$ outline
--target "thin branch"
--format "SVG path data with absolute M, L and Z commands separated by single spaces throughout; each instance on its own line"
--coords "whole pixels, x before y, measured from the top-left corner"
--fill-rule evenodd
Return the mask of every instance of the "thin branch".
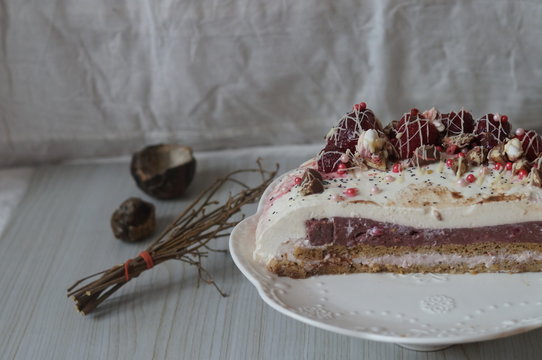
M 183 210 L 145 250 L 151 257 L 155 266 L 169 260 L 179 260 L 196 267 L 198 272 L 198 280 L 214 286 L 223 297 L 228 295 L 219 288 L 210 273 L 202 266 L 202 259 L 208 256 L 208 252 L 223 252 L 227 254 L 227 250 L 218 250 L 208 246 L 209 241 L 230 235 L 230 230 L 245 217 L 240 211 L 244 205 L 258 201 L 277 173 L 278 167 L 270 171 L 263 168 L 260 160 L 257 160 L 258 169 L 245 169 L 233 171 L 223 178 L 219 178 L 205 190 L 198 195 L 194 201 Z M 130 280 L 137 277 L 142 273 L 148 270 L 148 265 L 140 255 L 130 260 L 128 268 L 128 278 L 125 273 L 125 263 L 91 275 L 76 282 L 67 290 L 67 295 L 75 301 L 77 310 L 84 314 L 88 314 L 94 310 L 103 302 Z M 226 186 L 232 184 L 239 185 L 243 189 L 234 195 L 230 194 L 225 201 L 221 202 L 213 197 Z M 251 187 L 235 177 L 247 173 L 259 173 L 262 177 L 262 181 L 258 186 Z M 101 275 L 97 280 L 89 280 Z

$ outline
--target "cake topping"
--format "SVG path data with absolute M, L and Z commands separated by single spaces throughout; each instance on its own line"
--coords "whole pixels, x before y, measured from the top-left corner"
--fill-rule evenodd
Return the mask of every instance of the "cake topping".
M 468 167 L 467 160 L 461 157 L 456 157 L 458 158 L 448 159 L 451 160 L 451 167 L 458 177 L 460 177 L 468 171 Z
M 467 111 L 463 109 L 457 113 L 452 112 L 443 117 L 443 122 L 446 127 L 446 136 L 452 136 L 470 133 L 474 131 L 475 124 L 472 115 Z
M 337 173 L 341 175 L 345 174 L 346 172 L 347 167 L 346 166 L 344 163 L 341 163 L 337 165 Z
M 531 170 L 531 172 L 529 174 L 529 183 L 534 186 L 541 187 L 542 187 L 542 178 L 540 172 L 537 168 L 533 167 Z
M 511 162 L 507 162 L 505 165 L 506 172 L 507 171 L 512 171 L 513 167 L 513 163 Z
M 308 168 L 303 175 L 301 186 L 301 194 L 305 196 L 321 193 L 324 191 L 323 179 L 321 174 L 317 170 Z
M 466 160 L 469 166 L 479 166 L 486 162 L 487 158 L 487 151 L 484 147 L 480 146 L 476 146 L 467 152 L 466 156 Z
M 400 159 L 406 159 L 411 158 L 416 148 L 417 148 L 423 145 L 434 145 L 439 136 L 437 128 L 428 120 L 417 114 L 413 117 L 411 112 L 408 117 L 404 116 L 400 122 L 397 131 L 396 137 L 392 139 L 392 143 L 395 147 Z
M 339 122 L 337 126 L 334 130 L 328 137 L 327 144 L 332 146 L 335 149 L 345 151 L 348 149 L 354 152 L 359 136 L 362 131 L 373 129 L 379 129 L 379 125 L 372 111 L 368 109 L 359 107 L 354 107 L 353 111 L 345 115 Z
M 341 150 L 336 150 L 333 146 L 327 145 L 320 153 L 318 156 L 317 166 L 318 164 L 318 170 L 327 173 L 335 172 L 338 168 L 338 166 L 341 162 L 341 158 L 344 154 Z
M 504 144 L 503 142 L 499 143 L 490 150 L 488 154 L 488 159 L 496 163 L 500 163 L 505 164 L 508 160 L 508 158 L 505 151 Z
M 346 196 L 351 197 L 355 197 L 358 193 L 358 189 L 356 188 L 349 188 L 344 192 Z
M 475 122 L 471 113 L 463 109 L 459 111 L 442 114 L 434 107 L 421 113 L 417 108 L 413 108 L 402 116 L 399 121 L 392 121 L 383 129 L 372 111 L 363 102 L 354 105 L 353 110 L 340 119 L 339 124 L 328 133 L 326 146 L 320 153 L 317 160 L 318 170 L 324 173 L 334 173 L 344 175 L 348 169 L 352 169 L 354 174 L 372 169 L 397 173 L 412 166 L 421 168 L 442 160 L 441 171 L 445 164 L 460 177 L 471 167 L 485 166 L 489 163 L 495 163 L 494 168 L 500 170 L 504 168 L 515 174 L 522 169 L 529 171 L 532 163 L 542 152 L 542 137 L 533 130 L 527 131 L 520 128 L 511 133 L 511 125 L 506 115 L 488 113 Z M 476 183 L 483 183 L 483 179 Z M 454 160 L 451 155 L 456 155 Z
M 393 151 L 393 149 L 387 138 L 383 132 L 372 129 L 365 131 L 361 131 L 356 148 L 356 153 L 363 161 L 369 167 L 385 171 L 387 167 L 387 160 Z
M 522 145 L 519 139 L 515 138 L 508 140 L 507 142 L 504 146 L 504 151 L 510 161 L 515 161 L 519 159 L 523 154 L 523 150 Z
M 411 160 L 412 164 L 415 166 L 421 167 L 436 162 L 440 161 L 441 155 L 439 151 L 432 145 L 422 145 L 415 150 L 413 156 Z
M 528 174 L 527 170 L 523 169 L 520 169 L 517 173 L 518 176 L 520 180 L 524 179 Z
M 505 121 L 502 121 L 502 117 L 498 114 L 487 114 L 478 120 L 475 127 L 474 132 L 479 135 L 480 143 L 487 148 L 491 148 L 495 146 L 500 142 L 502 142 L 506 140 L 510 133 L 511 127 L 507 117 Z
M 443 144 L 446 148 L 446 152 L 449 154 L 454 154 L 464 149 L 467 149 L 476 137 L 474 134 L 469 134 L 463 133 L 465 134 L 460 134 L 452 136 L 448 136 L 443 139 Z
M 534 130 L 530 130 L 525 132 L 523 138 L 522 136 L 521 144 L 527 160 L 531 161 L 535 160 L 542 151 L 542 139 L 538 133 Z

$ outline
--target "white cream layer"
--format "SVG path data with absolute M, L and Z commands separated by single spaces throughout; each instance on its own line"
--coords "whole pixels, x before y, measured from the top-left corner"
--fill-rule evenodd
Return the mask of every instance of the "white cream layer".
M 260 216 L 256 234 L 255 258 L 266 263 L 277 255 L 281 243 L 285 241 L 306 239 L 305 221 L 312 218 L 341 217 L 360 217 L 382 222 L 386 222 L 421 228 L 464 228 L 490 226 L 531 221 L 542 221 L 542 189 L 529 185 L 526 179 L 520 180 L 510 172 L 491 170 L 485 175 L 480 174 L 480 168 L 471 169 L 463 178 L 472 173 L 478 178 L 475 182 L 466 186 L 461 186 L 455 173 L 442 163 L 432 164 L 422 169 L 416 168 L 407 168 L 400 173 L 384 172 L 376 170 L 352 171 L 345 175 L 327 179 L 323 193 L 304 196 L 300 195 L 300 186 L 295 184 L 295 177 L 301 177 L 306 167 L 314 166 L 314 161 L 309 161 L 299 168 L 288 172 L 270 187 L 260 205 Z M 359 193 L 353 197 L 345 196 L 346 188 L 355 188 Z M 343 200 L 335 200 L 340 196 Z

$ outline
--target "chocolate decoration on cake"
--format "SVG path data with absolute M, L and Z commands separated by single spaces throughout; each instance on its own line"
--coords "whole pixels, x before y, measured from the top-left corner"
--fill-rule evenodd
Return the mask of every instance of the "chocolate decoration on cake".
M 439 151 L 432 145 L 422 145 L 415 150 L 411 162 L 412 164 L 419 167 L 431 164 L 440 161 L 441 155 Z
M 324 191 L 323 179 L 321 174 L 317 170 L 311 169 L 306 169 L 303 175 L 301 185 L 301 192 L 304 196 L 321 193 Z
M 508 158 L 505 151 L 504 147 L 504 143 L 500 142 L 492 148 L 489 151 L 488 155 L 488 159 L 496 163 L 504 164 L 504 163 L 508 162 Z
M 487 156 L 488 152 L 484 147 L 480 146 L 476 146 L 467 152 L 465 157 L 467 162 L 469 166 L 479 166 L 487 162 Z

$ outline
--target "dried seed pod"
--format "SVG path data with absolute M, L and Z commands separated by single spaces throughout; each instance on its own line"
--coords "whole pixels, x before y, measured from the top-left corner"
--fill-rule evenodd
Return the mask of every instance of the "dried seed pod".
M 155 208 L 153 204 L 144 201 L 138 198 L 129 198 L 121 204 L 117 210 L 112 214 L 111 221 L 111 227 L 116 238 L 129 242 L 137 242 L 149 236 L 154 232 L 156 224 L 155 215 Z
M 140 151 L 133 154 L 131 165 L 131 173 L 139 188 L 151 196 L 162 199 L 170 199 L 179 197 L 183 194 L 192 181 L 195 173 L 196 166 L 196 162 L 192 154 L 192 148 L 174 144 L 160 144 L 146 147 Z
M 465 157 L 470 167 L 471 166 L 479 166 L 483 164 L 487 161 L 487 156 L 488 152 L 487 151 L 484 147 L 480 146 L 477 146 L 472 149 L 468 151 Z
M 305 196 L 324 192 L 323 180 L 322 176 L 317 170 L 308 168 L 310 169 L 306 169 L 303 175 L 301 185 L 301 194 Z

